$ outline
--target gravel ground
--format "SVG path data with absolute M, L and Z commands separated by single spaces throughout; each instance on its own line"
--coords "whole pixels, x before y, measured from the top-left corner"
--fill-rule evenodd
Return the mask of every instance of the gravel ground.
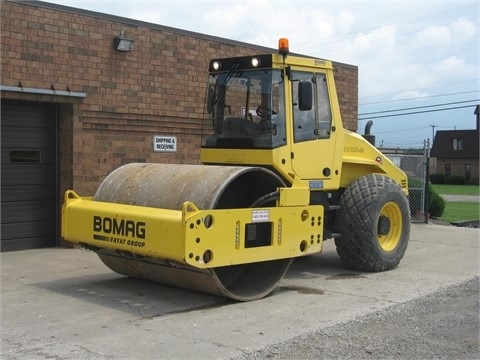
M 328 328 L 273 346 L 245 355 L 239 359 L 356 359 L 473 359 L 480 359 L 479 336 L 479 279 L 476 278 L 466 282 L 440 291 L 417 300 L 397 305 L 350 322 Z

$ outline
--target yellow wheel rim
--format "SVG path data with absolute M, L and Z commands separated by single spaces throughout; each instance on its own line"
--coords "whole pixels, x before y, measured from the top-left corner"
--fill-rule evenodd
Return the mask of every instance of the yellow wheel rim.
M 378 227 L 378 242 L 380 246 L 384 251 L 389 252 L 395 249 L 399 243 L 401 238 L 402 232 L 402 213 L 400 207 L 396 203 L 392 202 L 387 202 L 383 207 L 380 212 Z

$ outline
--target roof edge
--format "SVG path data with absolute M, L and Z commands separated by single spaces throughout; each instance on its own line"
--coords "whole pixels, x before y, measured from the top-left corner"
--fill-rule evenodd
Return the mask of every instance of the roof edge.
M 263 51 L 269 53 L 276 53 L 277 49 L 239 41 L 220 37 L 196 32 L 167 26 L 143 21 L 95 11 L 82 9 L 68 6 L 62 5 L 36 0 L 5 0 L 8 2 L 48 9 L 72 13 L 107 20 L 114 21 L 128 25 L 139 26 L 164 31 L 166 31 L 182 35 L 190 36 L 213 41 L 222 42 L 231 45 L 252 48 L 259 51 Z M 353 69 L 358 69 L 358 66 L 331 60 L 333 64 Z M 292 55 L 307 56 L 305 57 L 317 58 L 313 56 L 297 53 L 291 53 Z

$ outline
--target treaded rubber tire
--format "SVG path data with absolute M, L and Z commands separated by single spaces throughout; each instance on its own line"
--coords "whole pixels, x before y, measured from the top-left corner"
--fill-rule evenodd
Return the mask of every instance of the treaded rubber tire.
M 340 200 L 340 208 L 337 212 L 335 220 L 335 227 L 337 232 L 341 233 L 341 237 L 335 239 L 336 249 L 343 263 L 350 269 L 375 272 L 393 269 L 399 264 L 405 253 L 408 244 L 410 229 L 409 203 L 402 189 L 389 177 L 379 174 L 371 174 L 355 180 L 347 186 Z M 386 224 L 386 228 L 381 231 L 381 223 Z

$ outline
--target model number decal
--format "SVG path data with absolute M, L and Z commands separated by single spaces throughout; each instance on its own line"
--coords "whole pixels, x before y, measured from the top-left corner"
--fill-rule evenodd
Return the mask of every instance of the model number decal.
M 355 153 L 364 153 L 365 151 L 364 147 L 351 146 L 349 147 L 344 147 L 344 152 Z

